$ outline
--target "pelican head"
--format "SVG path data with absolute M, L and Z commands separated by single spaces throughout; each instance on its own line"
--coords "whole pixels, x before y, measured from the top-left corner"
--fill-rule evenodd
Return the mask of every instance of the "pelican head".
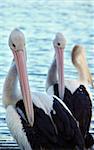
M 53 43 L 55 50 L 59 48 L 64 49 L 66 44 L 66 41 L 62 33 L 57 33 L 55 38 L 53 42 Z
M 14 29 L 11 33 L 9 37 L 9 46 L 11 49 L 16 51 L 17 50 L 25 50 L 25 38 L 23 33 L 18 29 Z
M 80 79 L 89 83 L 93 86 L 93 82 L 92 77 L 89 70 L 87 63 L 86 58 L 85 48 L 83 46 L 79 45 L 75 45 L 72 51 L 72 61 L 74 65 L 78 70 L 80 74 Z
M 64 50 L 66 43 L 66 41 L 62 33 L 57 33 L 55 38 L 53 42 L 53 45 L 55 49 L 56 60 L 57 66 L 58 75 L 59 89 L 59 95 L 62 100 L 64 96 L 64 57 L 63 59 L 64 54 Z
M 81 64 L 82 63 L 82 59 L 83 61 L 86 61 L 85 57 L 87 57 L 85 56 L 85 48 L 82 46 L 81 45 L 75 45 L 72 51 L 72 61 L 74 65 L 77 66 L 77 64 Z M 84 59 L 84 60 L 83 59 Z
M 16 64 L 18 74 L 20 83 L 21 90 L 22 92 L 23 100 L 27 116 L 27 118 L 31 126 L 33 125 L 34 119 L 33 105 L 31 99 L 32 101 L 31 97 L 29 85 L 27 73 L 26 66 L 25 50 L 25 41 L 24 34 L 18 29 L 14 29 L 11 33 L 9 37 L 9 46 L 11 49 L 13 53 L 15 62 Z

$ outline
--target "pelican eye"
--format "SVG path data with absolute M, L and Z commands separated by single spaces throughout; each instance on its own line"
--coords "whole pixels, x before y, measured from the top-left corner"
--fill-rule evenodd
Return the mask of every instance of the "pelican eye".
M 15 47 L 16 47 L 14 43 L 12 44 L 14 48 Z
M 60 46 L 60 43 L 57 43 L 58 46 Z

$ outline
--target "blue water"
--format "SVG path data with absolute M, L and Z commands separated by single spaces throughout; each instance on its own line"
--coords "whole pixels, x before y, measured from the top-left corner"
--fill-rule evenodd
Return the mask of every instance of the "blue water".
M 45 91 L 45 81 L 47 76 L 47 72 L 53 58 L 54 52 L 52 41 L 56 33 L 57 32 L 61 32 L 65 35 L 67 42 L 65 53 L 65 77 L 73 79 L 77 77 L 77 72 L 73 66 L 71 62 L 71 50 L 75 44 L 80 44 L 85 46 L 87 54 L 87 59 L 91 73 L 94 75 L 94 1 L 92 0 L 47 0 L 26 0 L 28 1 L 22 0 L 0 0 L 0 139 L 1 143 L 6 141 L 8 143 L 14 139 L 10 135 L 10 133 L 6 125 L 5 118 L 5 110 L 2 105 L 2 90 L 3 84 L 11 63 L 12 59 L 12 53 L 8 46 L 8 38 L 11 31 L 16 27 L 18 27 L 24 32 L 26 40 L 26 46 L 28 59 L 27 64 L 28 70 L 29 80 L 32 90 Z M 93 120 L 91 126 L 91 130 L 93 133 L 94 124 L 93 126 Z M 92 88 L 91 90 L 92 94 L 94 91 Z M 92 99 L 93 106 L 94 108 L 94 103 Z M 91 119 L 94 120 L 94 115 Z

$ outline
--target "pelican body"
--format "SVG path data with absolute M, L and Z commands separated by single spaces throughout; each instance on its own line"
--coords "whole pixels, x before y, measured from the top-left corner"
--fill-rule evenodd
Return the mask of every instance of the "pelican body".
M 5 81 L 3 91 L 3 102 L 6 109 L 6 121 L 11 133 L 16 140 L 21 150 L 29 150 L 33 149 L 36 150 L 47 149 L 51 150 L 62 149 L 68 149 L 70 150 L 74 148 L 81 150 L 83 150 L 84 146 L 84 143 L 83 138 L 79 129 L 77 122 L 68 108 L 61 99 L 56 96 L 50 96 L 46 93 L 32 92 L 31 91 L 29 84 L 26 67 L 26 58 L 25 39 L 23 34 L 20 30 L 16 29 L 14 29 L 11 33 L 9 39 L 9 45 L 13 53 L 14 57 L 13 61 Z M 17 81 L 19 81 L 20 87 L 20 92 L 17 87 Z
M 85 145 L 86 148 L 90 148 L 94 143 L 94 140 L 92 136 L 89 132 L 90 125 L 91 121 L 92 113 L 92 103 L 90 93 L 88 89 L 88 86 L 89 82 L 92 86 L 93 84 L 92 79 L 86 62 L 85 55 L 85 49 L 81 46 L 78 45 L 74 47 L 72 53 L 72 61 L 73 63 L 76 67 L 79 73 L 79 77 L 81 77 L 77 80 L 64 80 L 64 66 L 61 59 L 63 59 L 62 51 L 59 58 L 57 56 L 57 52 L 55 47 L 55 56 L 52 64 L 48 72 L 48 74 L 46 84 L 46 90 L 49 95 L 53 95 L 53 94 L 62 99 L 62 100 L 67 106 L 70 110 L 75 118 L 78 122 L 79 124 L 80 130 L 84 139 Z M 59 45 L 61 45 L 61 41 L 59 41 Z M 63 41 L 66 39 L 62 38 L 62 42 Z M 63 70 L 61 73 L 60 71 L 60 67 L 62 71 Z M 63 92 L 63 97 L 62 95 Z M 58 68 L 59 65 L 59 69 Z M 58 63 L 59 61 L 59 64 Z M 62 66 L 61 64 L 62 63 Z

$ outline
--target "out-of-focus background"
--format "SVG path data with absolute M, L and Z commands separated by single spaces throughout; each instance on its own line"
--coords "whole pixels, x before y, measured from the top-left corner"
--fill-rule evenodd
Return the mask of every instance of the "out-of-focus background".
M 54 51 L 52 42 L 54 37 L 57 32 L 62 32 L 65 36 L 67 43 L 64 54 L 65 72 L 65 78 L 69 78 L 72 79 L 77 78 L 77 72 L 71 62 L 71 50 L 75 44 L 80 44 L 86 47 L 88 65 L 93 76 L 94 74 L 94 0 L 0 0 L 0 143 L 1 147 L 0 150 L 8 148 L 13 149 L 18 149 L 16 144 L 9 131 L 6 124 L 5 117 L 5 110 L 2 104 L 2 90 L 5 78 L 9 69 L 13 57 L 11 51 L 8 46 L 8 38 L 10 33 L 13 29 L 18 27 L 24 32 L 26 40 L 27 57 L 28 57 L 27 63 L 29 79 L 30 85 L 33 91 L 45 91 L 45 83 L 48 69 L 52 61 L 53 55 L 54 55 Z M 92 115 L 91 131 L 93 134 L 94 130 L 94 117 Z M 93 114 L 94 116 L 94 100 L 92 100 L 93 106 Z M 91 88 L 92 95 L 94 92 L 94 90 Z

